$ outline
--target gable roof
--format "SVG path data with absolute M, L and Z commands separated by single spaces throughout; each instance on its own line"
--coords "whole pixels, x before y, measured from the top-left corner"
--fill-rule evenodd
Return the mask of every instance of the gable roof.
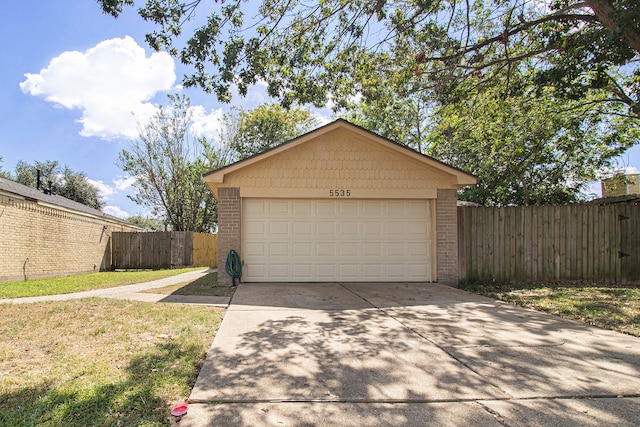
M 459 188 L 476 183 L 476 177 L 458 168 L 449 165 L 375 133 L 342 119 L 338 119 L 330 123 L 279 145 L 263 152 L 202 175 L 204 180 L 217 197 L 217 187 L 225 182 L 225 176 L 241 170 L 291 150 L 319 137 L 339 129 L 346 129 L 359 135 L 392 151 L 454 178 L 456 182 L 455 187 Z

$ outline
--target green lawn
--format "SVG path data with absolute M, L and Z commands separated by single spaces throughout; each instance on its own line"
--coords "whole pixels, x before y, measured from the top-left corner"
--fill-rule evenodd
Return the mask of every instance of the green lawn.
M 186 268 L 182 269 L 153 270 L 133 271 L 125 271 L 103 272 L 72 276 L 45 279 L 0 283 L 0 298 L 11 298 L 37 296 L 63 294 L 125 285 L 145 282 L 164 278 L 195 270 L 202 270 L 206 268 Z
M 94 298 L 89 299 L 31 304 L 0 304 L 0 426 L 153 426 L 176 425 L 169 409 L 178 401 L 188 396 L 222 318 L 223 310 L 209 307 L 148 303 Z
M 557 284 L 534 285 L 526 284 L 469 284 L 464 289 L 515 304 L 570 319 L 579 320 L 592 325 L 625 333 L 636 336 L 640 336 L 640 287 L 632 285 L 620 286 Z

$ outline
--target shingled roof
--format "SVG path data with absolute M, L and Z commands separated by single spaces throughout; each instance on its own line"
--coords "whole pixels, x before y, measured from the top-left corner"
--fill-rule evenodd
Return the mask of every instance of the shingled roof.
M 21 184 L 11 180 L 0 178 L 0 194 L 21 198 L 39 203 L 43 203 L 87 214 L 109 220 L 124 223 L 135 227 L 135 225 L 127 223 L 120 218 L 106 214 L 99 210 L 69 199 L 59 195 L 51 194 L 46 194 L 35 188 Z

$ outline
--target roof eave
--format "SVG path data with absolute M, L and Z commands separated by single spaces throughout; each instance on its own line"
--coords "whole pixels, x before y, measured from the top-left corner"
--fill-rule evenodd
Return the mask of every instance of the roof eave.
M 341 127 L 349 128 L 364 137 L 374 139 L 387 147 L 444 173 L 454 176 L 456 183 L 452 187 L 458 189 L 478 183 L 476 177 L 458 168 L 451 166 L 431 157 L 418 152 L 410 148 L 388 139 L 366 129 L 342 119 L 338 119 L 332 122 L 268 150 L 213 171 L 203 175 L 203 180 L 212 191 L 217 199 L 217 186 L 224 183 L 225 175 L 252 165 L 318 137 Z

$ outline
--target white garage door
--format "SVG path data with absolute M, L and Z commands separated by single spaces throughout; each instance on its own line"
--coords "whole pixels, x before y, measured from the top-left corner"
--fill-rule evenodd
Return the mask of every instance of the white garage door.
M 431 240 L 431 202 L 427 200 L 356 200 L 350 199 L 314 200 L 243 199 L 243 280 L 249 282 L 316 282 L 339 281 L 351 282 L 364 281 L 432 281 Z

